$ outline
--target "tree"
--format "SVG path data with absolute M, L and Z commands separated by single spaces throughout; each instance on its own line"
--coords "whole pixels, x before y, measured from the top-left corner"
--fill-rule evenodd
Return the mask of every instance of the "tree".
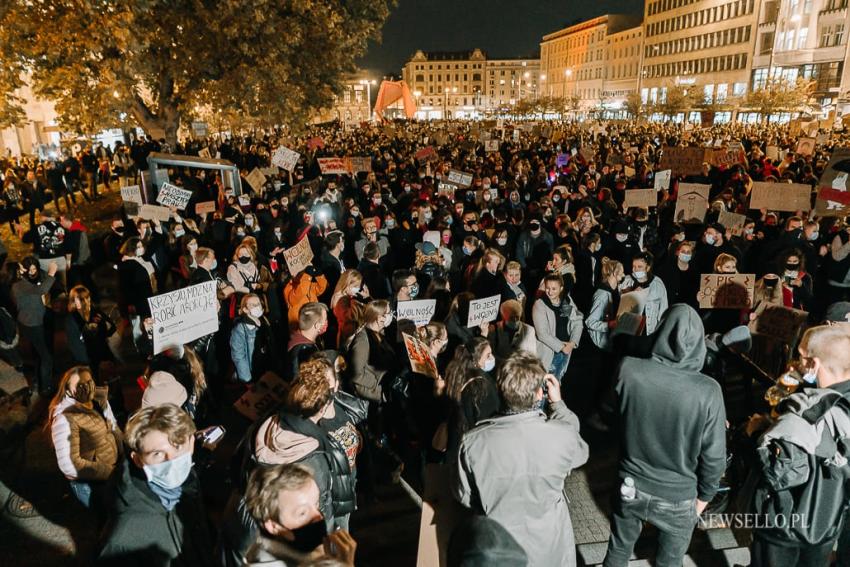
M 802 79 L 792 82 L 785 79 L 774 78 L 767 81 L 761 88 L 751 91 L 746 98 L 746 106 L 760 113 L 763 122 L 769 121 L 770 115 L 780 112 L 797 112 L 806 110 L 810 103 L 811 93 L 814 82 Z
M 636 120 L 642 118 L 645 114 L 645 108 L 640 94 L 636 92 L 632 92 L 627 95 L 624 106 L 625 109 L 632 118 Z
M 663 115 L 671 118 L 692 108 L 698 104 L 697 94 L 678 84 L 667 89 L 666 95 L 665 99 L 656 105 L 655 110 Z
M 313 111 L 330 105 L 345 75 L 355 70 L 354 60 L 365 51 L 368 39 L 376 40 L 393 0 L 75 0 L 4 0 L 0 12 L 0 100 L 5 110 L 0 119 L 20 110 L 20 102 L 13 93 L 28 81 L 37 95 L 54 100 L 63 126 L 87 134 L 118 123 L 124 116 L 151 132 L 163 132 L 168 141 L 175 142 L 178 128 L 205 106 L 249 116 L 267 123 L 302 124 Z

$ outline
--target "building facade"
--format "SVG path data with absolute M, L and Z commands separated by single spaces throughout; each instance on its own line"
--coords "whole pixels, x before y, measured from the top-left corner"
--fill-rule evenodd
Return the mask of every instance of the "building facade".
M 335 97 L 331 107 L 320 111 L 313 120 L 314 124 L 337 120 L 346 125 L 356 125 L 362 122 L 370 121 L 372 112 L 371 101 L 373 87 L 377 90 L 377 81 L 355 76 L 350 76 L 343 83 L 343 91 Z
M 643 30 L 642 25 L 607 35 L 605 57 L 604 80 L 601 104 L 607 114 L 618 117 L 625 117 L 625 107 L 628 96 L 637 92 L 641 52 L 643 40 Z
M 417 106 L 417 119 L 463 118 L 475 118 L 484 107 L 486 53 L 477 48 L 470 51 L 458 52 L 431 52 L 417 51 L 404 67 L 402 77 L 414 94 Z
M 485 73 L 484 105 L 488 112 L 509 111 L 519 100 L 528 99 L 537 99 L 541 94 L 540 90 L 545 81 L 545 76 L 540 72 L 540 59 L 496 59 L 498 60 L 486 60 Z
M 579 113 L 602 107 L 604 100 L 608 45 L 608 37 L 636 27 L 640 24 L 640 16 L 616 15 L 604 15 L 568 27 L 544 36 L 541 43 L 541 74 L 546 76 L 544 91 L 548 97 L 577 99 Z
M 747 92 L 753 61 L 753 49 L 756 42 L 760 0 L 646 0 L 644 16 L 644 43 L 639 81 L 642 100 L 647 104 L 664 103 L 669 88 L 677 86 L 684 87 L 686 91 L 693 89 L 708 103 L 723 103 L 731 97 L 743 97 Z
M 824 114 L 837 110 L 847 112 L 849 83 L 845 64 L 848 54 L 847 32 L 850 25 L 847 0 L 764 0 L 759 15 L 758 34 L 753 55 L 753 65 L 750 88 L 755 89 L 763 87 L 769 79 L 785 81 L 792 83 L 799 79 L 812 81 L 812 96 Z

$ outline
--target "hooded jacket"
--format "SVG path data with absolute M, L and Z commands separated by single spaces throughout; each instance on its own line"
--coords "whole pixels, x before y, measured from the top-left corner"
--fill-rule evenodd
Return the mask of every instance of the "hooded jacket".
M 695 310 L 684 304 L 676 304 L 668 310 L 654 338 L 650 359 L 625 357 L 620 367 L 616 387 L 621 424 L 622 454 L 619 473 L 621 478 L 632 477 L 638 490 L 669 501 L 679 501 L 696 497 L 703 501 L 710 501 L 717 491 L 720 478 L 725 469 L 725 411 L 720 384 L 700 372 L 706 356 L 706 349 L 703 325 Z

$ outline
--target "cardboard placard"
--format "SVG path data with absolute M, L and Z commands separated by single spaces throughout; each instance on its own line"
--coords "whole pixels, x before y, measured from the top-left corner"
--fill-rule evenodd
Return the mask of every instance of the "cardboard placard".
M 751 192 L 749 209 L 764 209 L 776 211 L 794 212 L 799 210 L 808 211 L 811 207 L 811 186 L 804 184 L 794 184 L 759 182 L 754 182 Z
M 281 404 L 285 399 L 290 386 L 279 376 L 271 372 L 267 372 L 255 383 L 235 402 L 233 407 L 252 422 L 257 420 Z
M 267 180 L 265 176 L 258 168 L 254 168 L 246 178 L 245 178 L 255 192 L 260 192 Z
M 199 338 L 217 332 L 219 327 L 217 291 L 217 282 L 209 281 L 155 296 L 148 299 L 153 325 L 153 353 L 157 354 L 171 347 L 184 345 Z
M 828 164 L 818 183 L 818 194 L 815 206 L 815 213 L 819 216 L 847 216 L 850 212 L 850 148 L 839 148 L 834 151 Z
M 410 320 L 418 327 L 426 325 L 430 322 L 435 312 L 436 306 L 436 300 L 432 299 L 423 299 L 425 300 L 402 301 L 398 302 L 396 316 L 398 320 Z
M 195 207 L 195 211 L 196 215 L 202 216 L 202 215 L 214 212 L 216 209 L 216 201 L 205 201 L 207 202 L 196 203 Z
M 143 204 L 139 207 L 138 214 L 140 218 L 151 220 L 158 220 L 161 222 L 167 222 L 171 216 L 171 211 L 168 207 L 156 205 Z
M 624 166 L 624 173 L 627 178 L 631 178 L 635 176 L 636 172 L 637 171 L 633 168 L 628 166 Z
M 796 153 L 800 155 L 806 156 L 810 156 L 814 154 L 815 145 L 816 141 L 814 137 L 804 137 L 799 139 L 796 148 Z
M 657 206 L 657 190 L 649 188 L 651 189 L 637 189 L 625 190 L 625 198 L 624 203 L 626 207 L 639 207 L 648 208 Z
M 468 187 L 472 185 L 473 178 L 473 174 L 458 170 L 450 169 L 448 175 L 448 181 L 459 186 L 464 187 Z
M 648 289 L 640 289 L 622 294 L 617 314 L 617 324 L 614 330 L 614 334 L 623 334 L 635 336 L 641 335 L 645 327 L 645 319 L 643 315 L 649 292 Z
M 406 351 L 413 372 L 426 375 L 436 380 L 439 377 L 436 364 L 427 346 L 421 340 L 406 333 L 402 333 Z
M 309 239 L 305 236 L 295 245 L 288 249 L 284 250 L 284 257 L 290 273 L 293 277 L 308 267 L 311 263 L 314 257 L 312 249 L 310 246 Z
M 726 150 L 720 149 L 711 151 L 711 164 L 717 167 L 722 167 L 727 168 L 743 162 L 741 150 L 731 149 Z
M 313 150 L 317 148 L 325 148 L 325 143 L 322 137 L 313 137 L 308 139 L 306 145 L 309 150 Z
M 665 190 L 669 190 L 672 174 L 672 170 L 664 170 L 655 172 L 654 179 L 654 189 L 657 191 Z
M 485 298 L 472 300 L 469 304 L 469 310 L 467 323 L 467 327 L 477 327 L 484 323 L 488 323 L 497 319 L 499 312 L 499 307 L 501 303 L 501 295 L 495 295 Z
M 721 209 L 718 218 L 718 223 L 722 225 L 735 236 L 739 236 L 743 233 L 743 229 L 747 219 L 746 215 L 726 211 L 725 209 Z
M 168 207 L 172 206 L 180 210 L 184 210 L 192 196 L 192 192 L 178 187 L 166 182 L 161 185 L 156 201 L 164 206 Z
M 497 139 L 493 139 L 489 140 L 486 140 L 484 146 L 485 144 L 485 152 L 490 153 L 498 152 L 499 150 L 500 141 Z
M 356 156 L 354 157 L 349 157 L 349 170 L 351 173 L 366 172 L 372 172 L 372 161 L 370 157 L 360 157 Z
M 766 157 L 770 160 L 775 161 L 780 159 L 779 154 L 779 147 L 775 145 L 767 145 L 765 153 Z
M 702 172 L 702 165 L 705 160 L 705 149 L 698 147 L 678 147 L 664 146 L 660 166 L 661 169 L 671 169 L 674 176 L 700 175 Z
M 300 157 L 300 154 L 284 146 L 279 146 L 275 151 L 271 158 L 271 163 L 278 167 L 291 172 L 293 171 Z
M 595 160 L 595 153 L 592 149 L 588 148 L 582 148 L 579 152 L 583 160 L 587 163 L 591 162 Z
M 211 155 L 209 149 L 207 148 L 203 148 L 198 152 L 198 156 L 205 159 L 211 159 Z
M 771 336 L 795 348 L 808 317 L 808 312 L 773 304 L 765 304 L 757 309 L 756 316 L 749 324 L 750 332 Z
M 133 203 L 142 204 L 143 202 L 140 187 L 137 185 L 132 185 L 130 186 L 126 186 L 121 188 L 121 196 L 123 202 L 129 202 Z
M 350 168 L 348 160 L 344 158 L 328 157 L 330 158 L 318 158 L 318 162 L 322 175 L 347 174 L 349 173 Z
M 251 203 L 250 198 L 247 194 L 242 194 L 238 196 L 238 202 L 241 207 L 249 207 Z
M 421 164 L 428 162 L 438 161 L 439 157 L 436 151 L 433 146 L 429 146 L 419 150 L 414 154 L 415 159 Z
M 700 280 L 700 289 L 698 293 L 699 307 L 709 309 L 748 309 L 752 307 L 753 301 L 755 278 L 755 274 L 702 274 Z
M 680 183 L 678 187 L 678 193 L 676 201 L 676 207 L 674 215 L 675 222 L 680 223 L 699 223 L 703 222 L 708 206 L 708 202 L 710 186 L 705 184 Z

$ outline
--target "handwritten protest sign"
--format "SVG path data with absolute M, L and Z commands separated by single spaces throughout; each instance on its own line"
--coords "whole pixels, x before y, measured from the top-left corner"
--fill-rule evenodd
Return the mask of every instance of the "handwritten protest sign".
M 756 279 L 754 274 L 702 274 L 700 281 L 700 289 L 698 293 L 699 308 L 712 309 L 747 309 L 753 306 L 754 284 Z
M 266 182 L 267 178 L 265 176 L 258 168 L 254 168 L 246 178 L 245 178 L 255 192 L 259 192 L 263 187 Z
M 495 321 L 498 316 L 501 299 L 501 295 L 495 295 L 485 298 L 472 300 L 469 304 L 469 312 L 468 316 L 467 327 L 475 327 L 479 326 L 483 323 Z
M 699 175 L 702 173 L 702 167 L 705 157 L 705 149 L 698 147 L 676 147 L 664 146 L 660 166 L 661 169 L 671 169 L 674 176 Z
M 413 372 L 429 376 L 434 379 L 438 378 L 437 368 L 434 360 L 427 346 L 421 340 L 406 333 L 402 333 L 406 350 Z
M 839 148 L 834 151 L 828 164 L 818 183 L 818 193 L 815 206 L 815 213 L 819 216 L 837 216 L 842 217 L 850 214 L 850 148 Z
M 462 187 L 467 187 L 471 186 L 473 178 L 473 174 L 458 170 L 450 169 L 448 175 L 448 181 Z
M 718 223 L 731 232 L 732 235 L 739 236 L 743 233 L 743 229 L 747 219 L 746 215 L 726 211 L 725 209 L 721 209 L 718 218 Z
M 657 191 L 654 189 L 634 189 L 630 190 L 625 190 L 624 203 L 626 207 L 642 207 L 647 208 L 657 206 Z
M 622 294 L 618 308 L 617 317 L 617 325 L 614 331 L 615 334 L 623 334 L 635 336 L 641 335 L 645 327 L 645 323 L 644 312 L 649 292 L 646 288 Z
M 756 317 L 750 322 L 749 327 L 752 332 L 773 337 L 793 347 L 795 346 L 800 336 L 808 317 L 808 312 L 765 302 L 756 310 Z
M 172 206 L 184 211 L 192 195 L 191 191 L 183 189 L 166 182 L 160 188 L 156 201 L 164 206 L 168 207 Z
M 138 185 L 133 185 L 129 186 L 121 187 L 121 196 L 123 202 L 129 202 L 141 204 L 143 203 L 140 188 Z
M 366 172 L 372 172 L 372 161 L 370 157 L 358 157 L 349 157 L 349 170 L 351 173 Z
M 726 150 L 720 149 L 711 151 L 711 162 L 713 166 L 727 168 L 740 163 L 743 163 L 741 151 L 737 149 L 728 149 Z
M 203 148 L 199 151 L 198 156 L 205 159 L 211 159 L 211 155 L 209 149 L 207 148 Z
M 318 158 L 318 162 L 322 175 L 345 174 L 349 174 L 349 164 L 347 158 L 328 157 L 330 158 Z
M 308 139 L 306 145 L 309 150 L 313 150 L 317 148 L 325 148 L 325 143 L 322 137 L 313 137 Z
M 759 182 L 753 182 L 750 198 L 749 209 L 766 209 L 776 211 L 794 212 L 799 210 L 808 211 L 811 207 L 811 186 L 807 184 L 794 184 Z
M 636 172 L 635 169 L 629 166 L 624 166 L 624 173 L 627 178 L 631 178 L 635 176 Z
M 415 159 L 421 164 L 423 163 L 437 161 L 439 157 L 436 151 L 433 146 L 429 146 L 424 148 L 417 151 L 414 155 Z
M 168 207 L 148 204 L 144 204 L 139 207 L 138 215 L 140 218 L 152 220 L 158 220 L 162 222 L 168 221 L 171 216 L 171 211 Z
M 668 168 L 668 170 L 659 171 L 655 172 L 654 181 L 654 189 L 657 191 L 665 190 L 669 190 L 672 172 Z
M 284 257 L 290 273 L 293 277 L 308 267 L 313 259 L 313 252 L 311 248 L 307 237 L 303 237 L 296 245 L 288 249 L 284 250 Z
M 569 154 L 563 153 L 559 153 L 556 158 L 556 166 L 558 167 L 562 167 L 567 165 L 569 161 L 570 157 Z
M 809 156 L 813 155 L 815 146 L 815 138 L 811 137 L 799 138 L 796 149 L 796 153 L 805 156 Z
M 775 145 L 767 145 L 765 154 L 767 158 L 773 161 L 779 160 L 779 147 Z
M 485 140 L 485 152 L 490 153 L 499 152 L 499 147 L 500 141 L 496 139 Z
M 443 181 L 440 181 L 438 187 L 438 196 L 448 196 L 449 198 L 453 198 L 456 192 L 459 188 L 457 185 Z
M 676 201 L 676 207 L 674 215 L 675 222 L 680 223 L 684 223 L 703 222 L 708 205 L 708 201 L 710 186 L 704 184 L 680 183 L 678 187 L 678 193 Z
M 247 194 L 242 194 L 238 196 L 238 202 L 241 207 L 249 207 L 251 204 L 250 198 Z
M 252 422 L 257 420 L 281 404 L 285 399 L 290 386 L 279 376 L 271 372 L 267 372 L 242 395 L 234 404 L 234 408 Z
M 216 201 L 205 201 L 207 202 L 196 203 L 195 208 L 196 214 L 200 216 L 206 214 L 214 212 L 216 209 Z
M 293 171 L 300 157 L 300 154 L 284 146 L 279 146 L 272 156 L 271 163 L 278 167 L 291 172 Z
M 218 305 L 215 281 L 208 281 L 155 296 L 148 299 L 153 324 L 153 353 L 157 354 L 171 347 L 184 345 L 199 338 L 216 332 L 219 328 Z
M 427 325 L 431 320 L 435 312 L 436 306 L 436 300 L 432 299 L 424 299 L 426 300 L 403 301 L 398 302 L 397 311 L 397 320 L 409 320 L 414 322 L 417 327 Z

